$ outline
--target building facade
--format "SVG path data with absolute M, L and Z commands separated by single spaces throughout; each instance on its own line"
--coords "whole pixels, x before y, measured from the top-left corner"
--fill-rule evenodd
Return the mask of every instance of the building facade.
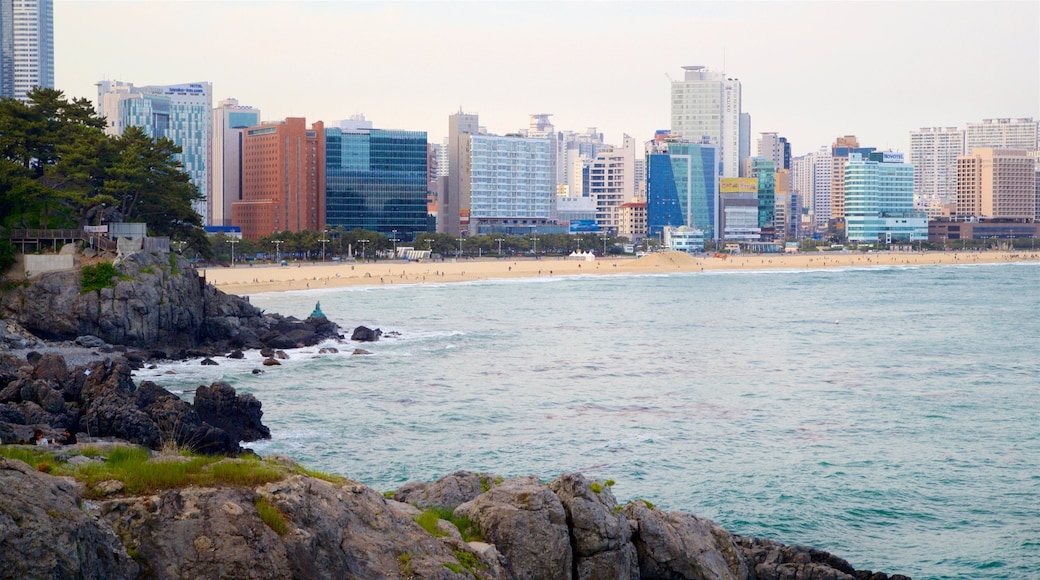
M 745 160 L 745 176 L 757 180 L 758 218 L 758 225 L 762 232 L 763 236 L 771 236 L 774 231 L 776 187 L 776 168 L 771 160 L 760 157 L 753 157 Z
M 714 145 L 669 137 L 658 139 L 651 143 L 647 155 L 647 218 L 648 236 L 661 237 L 665 228 L 685 226 L 699 230 L 709 239 L 715 239 L 719 231 L 718 224 L 718 178 L 716 173 L 718 148 Z
M 480 134 L 479 119 L 477 114 L 464 113 L 461 109 L 458 113 L 449 116 L 449 127 L 446 146 L 442 156 L 447 158 L 446 172 L 440 187 L 441 197 L 438 201 L 438 209 L 437 232 L 455 236 L 460 236 L 469 233 L 468 225 L 471 206 L 469 187 L 463 187 L 470 177 L 461 172 L 471 156 L 469 135 Z
M 119 137 L 128 126 L 137 126 L 154 139 L 166 138 L 182 149 L 176 157 L 203 198 L 193 204 L 193 208 L 202 218 L 204 223 L 210 223 L 208 212 L 210 201 L 210 174 L 212 135 L 212 85 L 206 82 L 135 87 L 132 83 L 105 80 L 98 82 L 98 114 L 106 119 L 105 133 Z
M 325 130 L 325 222 L 327 226 L 339 226 L 349 230 L 357 228 L 378 232 L 405 242 L 413 241 L 417 233 L 427 231 L 428 154 L 426 133 L 419 131 L 329 128 Z
M 913 197 L 914 167 L 904 162 L 902 153 L 874 152 L 867 157 L 852 151 L 844 167 L 847 237 L 850 242 L 865 243 L 882 243 L 924 241 L 928 236 L 928 217 L 922 212 L 915 211 Z
M 977 148 L 1018 149 L 1029 151 L 1040 149 L 1040 123 L 1032 118 L 1000 118 L 996 119 L 985 119 L 979 123 L 967 123 L 965 153 L 970 153 Z
M 242 149 L 243 133 L 246 128 L 261 124 L 260 110 L 254 108 L 240 105 L 236 99 L 230 98 L 219 102 L 217 107 L 213 109 L 212 129 L 213 135 L 211 150 L 212 157 L 209 174 L 210 180 L 209 184 L 208 225 L 223 226 L 231 226 L 231 203 L 242 200 Z
M 243 200 L 232 202 L 232 224 L 241 227 L 243 238 L 254 240 L 282 231 L 322 231 L 325 226 L 325 146 L 324 125 L 320 120 L 307 129 L 305 118 L 286 118 L 283 122 L 267 123 L 246 129 L 243 134 L 242 164 L 243 168 L 242 191 Z
M 684 66 L 684 80 L 671 82 L 671 134 L 676 137 L 700 143 L 705 139 L 718 146 L 719 174 L 724 177 L 738 177 L 742 161 L 750 149 L 750 116 L 742 113 L 741 96 L 741 84 L 739 80 L 726 77 L 724 73 L 712 72 L 702 66 Z
M 866 158 L 876 149 L 872 147 L 861 147 L 856 137 L 852 135 L 847 135 L 843 137 L 838 137 L 831 147 L 830 158 L 831 156 L 830 220 L 845 221 L 845 200 L 846 196 L 844 171 L 848 160 L 852 153 L 856 153 Z
M 619 148 L 607 147 L 601 148 L 589 166 L 588 178 L 589 182 L 589 196 L 595 200 L 597 210 L 596 217 L 598 230 L 617 233 L 618 228 L 616 208 L 625 202 L 640 200 L 638 182 L 640 178 L 640 168 L 646 165 L 637 164 L 636 142 L 632 137 L 624 135 L 624 147 Z
M 915 206 L 932 218 L 950 215 L 950 211 L 955 202 L 956 192 L 956 174 L 957 158 L 964 154 L 965 140 L 965 132 L 955 127 L 937 128 L 924 128 L 910 133 L 910 162 L 914 167 L 914 194 Z
M 9 97 L 25 101 L 28 94 L 35 87 L 54 88 L 53 0 L 0 0 L 0 97 Z
M 975 148 L 968 154 L 957 158 L 957 177 L 956 218 L 962 220 L 986 218 L 991 219 L 1035 219 L 1037 211 L 1036 161 L 1025 150 L 982 148 Z
M 761 229 L 759 225 L 758 179 L 750 178 L 722 178 L 719 185 L 720 195 L 720 229 L 722 233 L 720 240 L 724 242 L 755 242 L 761 239 Z

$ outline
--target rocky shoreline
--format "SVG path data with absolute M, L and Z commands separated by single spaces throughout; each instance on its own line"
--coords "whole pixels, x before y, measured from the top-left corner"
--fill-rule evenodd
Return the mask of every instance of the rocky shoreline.
M 192 268 L 179 258 L 145 254 L 125 259 L 113 287 L 80 294 L 77 273 L 55 273 L 5 292 L 0 301 L 0 438 L 11 450 L 47 454 L 34 465 L 0 456 L 0 559 L 3 577 L 101 578 L 525 578 L 568 579 L 621 578 L 903 580 L 907 577 L 854 569 L 847 561 L 819 550 L 731 534 L 710 521 L 688 514 L 661 511 L 642 499 L 619 505 L 606 482 L 566 473 L 548 484 L 532 477 L 506 479 L 492 474 L 459 471 L 432 483 L 413 482 L 385 495 L 345 478 L 310 473 L 287 458 L 248 459 L 240 443 L 271 437 L 258 400 L 221 382 L 198 388 L 192 405 L 149 380 L 135 385 L 130 372 L 157 359 L 233 356 L 241 349 L 277 349 L 310 346 L 331 338 L 345 340 L 335 324 L 318 315 L 302 321 L 264 312 L 201 282 Z M 141 493 L 129 491 L 123 481 L 54 476 L 48 472 L 81 473 L 109 462 L 101 448 L 130 444 L 151 448 L 155 467 L 191 460 L 167 450 L 185 449 L 228 457 L 208 467 L 240 465 L 265 472 L 264 482 L 214 486 L 172 485 Z M 80 444 L 54 448 L 22 445 L 38 430 L 55 440 L 66 430 L 79 434 Z M 379 331 L 358 327 L 352 340 L 379 340 Z

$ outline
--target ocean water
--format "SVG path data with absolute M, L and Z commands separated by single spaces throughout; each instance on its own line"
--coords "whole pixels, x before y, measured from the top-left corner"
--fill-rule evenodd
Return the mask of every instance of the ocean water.
M 613 491 L 621 502 L 645 497 L 661 508 L 708 516 L 733 532 L 823 548 L 849 560 L 854 567 L 907 574 L 917 578 L 1040 578 L 1040 264 L 1015 264 L 551 278 L 414 286 L 401 285 L 258 295 L 251 302 L 267 310 L 305 318 L 319 299 L 325 314 L 348 330 L 361 324 L 401 333 L 364 346 L 373 355 L 351 356 L 354 344 L 338 345 L 340 354 L 319 355 L 316 348 L 296 350 L 281 367 L 261 367 L 258 353 L 214 367 L 175 362 L 137 375 L 184 392 L 219 379 L 259 397 L 273 439 L 251 445 L 259 454 L 288 454 L 314 469 L 337 473 L 386 491 L 412 480 L 432 480 L 461 468 L 511 476 L 535 474 L 547 481 L 568 471 L 616 481 Z

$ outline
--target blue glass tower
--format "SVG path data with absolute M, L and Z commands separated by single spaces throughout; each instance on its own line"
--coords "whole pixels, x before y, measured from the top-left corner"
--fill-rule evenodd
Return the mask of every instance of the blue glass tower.
M 716 171 L 717 163 L 717 149 L 714 145 L 675 140 L 669 140 L 654 144 L 647 158 L 647 214 L 649 235 L 660 237 L 665 227 L 688 226 L 702 231 L 707 238 L 715 238 L 717 218 L 718 182 Z
M 428 231 L 427 210 L 427 132 L 369 129 L 346 130 L 328 127 L 325 132 L 326 144 L 326 225 L 341 226 L 349 230 L 359 228 L 391 235 L 396 229 L 396 236 L 403 242 L 414 240 L 416 233 Z

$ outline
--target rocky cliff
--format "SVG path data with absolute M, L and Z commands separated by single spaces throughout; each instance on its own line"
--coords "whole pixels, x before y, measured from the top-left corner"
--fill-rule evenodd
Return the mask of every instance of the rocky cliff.
M 503 479 L 486 474 L 457 472 L 430 484 L 413 483 L 386 496 L 354 481 L 304 476 L 287 460 L 279 460 L 285 477 L 256 486 L 184 487 L 143 495 L 126 495 L 108 481 L 85 485 L 38 472 L 21 461 L 0 459 L 0 576 L 11 578 L 329 578 L 648 579 L 775 580 L 786 579 L 875 580 L 906 578 L 855 570 L 845 561 L 825 552 L 732 535 L 710 521 L 687 514 L 664 512 L 640 501 L 619 506 L 607 484 L 568 473 L 547 484 L 532 478 Z M 455 525 L 440 519 L 431 525 L 422 510 L 436 506 L 456 522 L 468 518 L 479 537 L 463 539 Z
M 237 348 L 287 348 L 313 345 L 327 338 L 338 337 L 338 326 L 324 318 L 301 321 L 263 312 L 241 297 L 229 295 L 204 282 L 191 264 L 176 254 L 138 253 L 127 257 L 116 265 L 118 273 L 110 287 L 82 293 L 80 271 L 45 273 L 32 283 L 8 285 L 0 298 L 0 318 L 15 321 L 35 335 L 46 340 L 68 341 L 84 336 L 93 336 L 108 344 L 125 346 L 169 355 L 185 349 L 225 352 Z

